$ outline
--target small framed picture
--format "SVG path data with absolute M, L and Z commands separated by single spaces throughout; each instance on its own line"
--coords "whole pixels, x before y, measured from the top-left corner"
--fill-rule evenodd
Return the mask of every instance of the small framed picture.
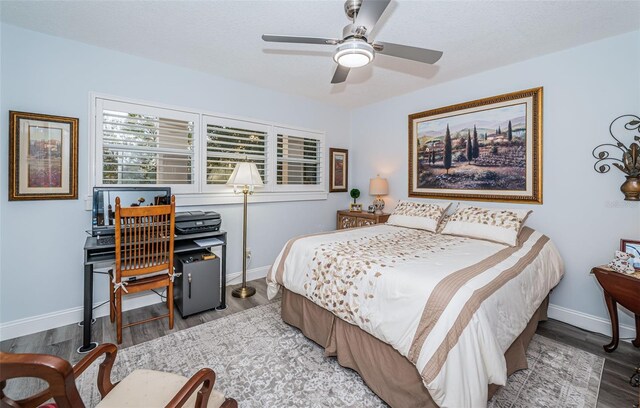
M 362 210 L 362 204 L 358 203 L 351 203 L 350 206 L 350 211 L 355 212 L 361 212 Z
M 373 205 L 369 205 L 368 208 L 368 212 L 373 214 L 374 212 L 375 214 L 375 206 Z
M 44 200 L 77 199 L 78 165 L 78 118 L 9 111 L 9 200 Z
M 330 148 L 330 163 L 329 167 L 330 175 L 330 181 L 329 192 L 346 192 L 348 188 L 348 150 L 335 148 Z
M 640 241 L 621 239 L 620 247 L 620 251 L 633 255 L 634 259 L 630 259 L 635 270 L 640 270 Z

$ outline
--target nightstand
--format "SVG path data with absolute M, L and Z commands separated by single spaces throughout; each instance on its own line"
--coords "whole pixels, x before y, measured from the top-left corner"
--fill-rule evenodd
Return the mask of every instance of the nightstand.
M 360 227 L 384 223 L 388 220 L 390 214 L 376 214 L 365 212 L 358 212 L 346 210 L 339 210 L 337 213 L 337 225 L 336 227 L 338 230 L 343 229 Z
M 636 347 L 640 347 L 640 273 L 629 275 L 617 272 L 606 266 L 594 267 L 591 272 L 595 275 L 599 283 L 603 287 L 605 300 L 611 320 L 612 328 L 612 342 L 604 346 L 605 351 L 612 352 L 617 348 L 619 340 L 619 332 L 617 302 L 635 314 L 636 330 L 636 337 L 632 344 Z

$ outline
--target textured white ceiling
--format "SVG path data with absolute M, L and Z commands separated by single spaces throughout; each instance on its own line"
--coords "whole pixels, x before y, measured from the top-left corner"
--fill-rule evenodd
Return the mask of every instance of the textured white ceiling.
M 237 1 L 47 1 L 1 1 L 1 19 L 7 23 L 172 64 L 188 67 L 279 91 L 301 95 L 345 107 L 356 107 L 405 93 L 420 88 L 640 28 L 640 1 L 417 1 L 393 0 L 370 38 L 445 51 L 442 59 L 434 66 L 378 55 L 372 65 L 351 71 L 346 83 L 331 86 L 330 81 L 335 66 L 332 57 L 333 46 L 264 43 L 259 36 L 264 33 L 338 38 L 348 21 L 343 11 L 343 1 L 298 0 L 294 1 Z

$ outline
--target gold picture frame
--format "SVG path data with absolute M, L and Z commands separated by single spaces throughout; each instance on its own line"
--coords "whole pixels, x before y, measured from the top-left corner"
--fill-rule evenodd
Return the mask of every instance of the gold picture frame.
M 408 116 L 409 151 L 408 164 L 408 196 L 413 197 L 461 200 L 488 201 L 542 204 L 542 119 L 543 87 L 538 87 L 416 113 Z
M 362 204 L 360 203 L 350 203 L 349 211 L 354 212 L 362 212 Z
M 330 181 L 329 192 L 346 192 L 348 189 L 348 149 L 330 148 L 329 179 Z
M 9 201 L 30 200 L 51 200 L 78 199 L 77 185 L 78 177 L 78 118 L 66 117 L 14 111 L 9 111 Z

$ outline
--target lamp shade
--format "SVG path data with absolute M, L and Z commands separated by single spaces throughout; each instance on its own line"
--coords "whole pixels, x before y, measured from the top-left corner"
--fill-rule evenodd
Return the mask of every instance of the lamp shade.
M 237 163 L 228 181 L 227 180 L 227 185 L 242 186 L 263 186 L 263 183 L 256 165 L 255 163 L 245 162 Z
M 375 178 L 370 179 L 369 194 L 377 196 L 386 195 L 388 194 L 388 183 L 387 179 L 378 176 Z

